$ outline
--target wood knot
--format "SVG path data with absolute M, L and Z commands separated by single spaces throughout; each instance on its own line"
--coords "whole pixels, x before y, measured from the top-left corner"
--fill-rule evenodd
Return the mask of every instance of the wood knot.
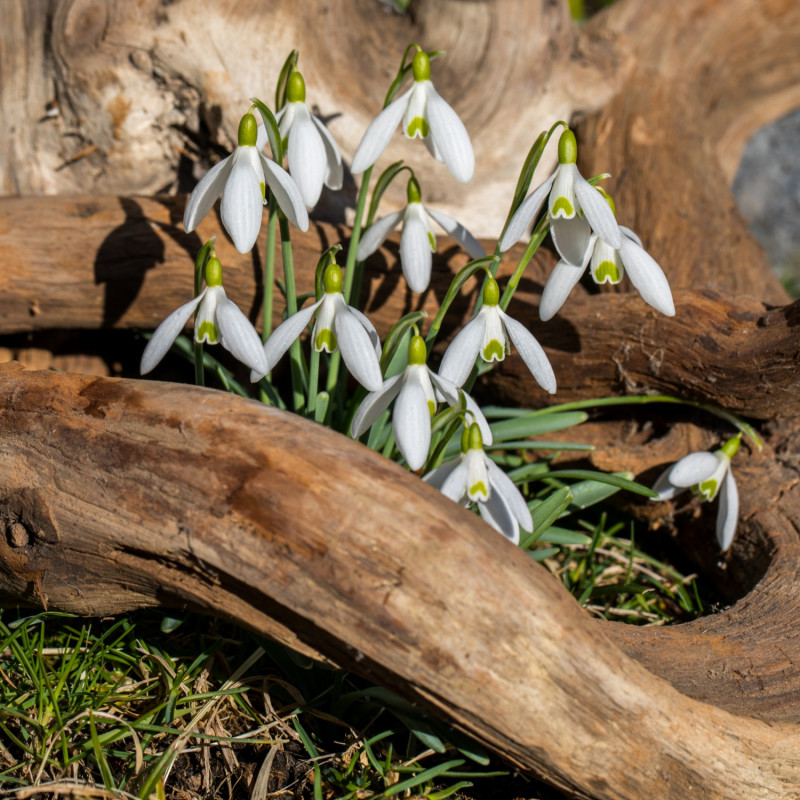
M 8 544 L 14 548 L 19 548 L 27 546 L 29 544 L 31 537 L 26 527 L 21 522 L 15 522 L 7 527 L 7 536 Z

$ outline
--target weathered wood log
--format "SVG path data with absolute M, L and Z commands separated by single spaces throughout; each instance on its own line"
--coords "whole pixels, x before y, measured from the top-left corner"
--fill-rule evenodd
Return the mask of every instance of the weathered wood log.
M 369 449 L 299 418 L 217 392 L 173 385 L 32 372 L 6 365 L 0 371 L 0 468 L 5 477 L 0 544 L 2 594 L 88 613 L 117 612 L 144 604 L 175 604 L 227 615 L 293 646 L 304 645 L 393 688 L 443 716 L 517 764 L 578 797 L 684 799 L 690 792 L 708 798 L 795 798 L 800 781 L 800 736 L 795 725 L 741 717 L 687 697 L 624 655 L 612 642 L 619 626 L 598 627 L 544 570 L 468 513 Z M 693 647 L 687 649 L 683 625 L 667 633 L 666 646 L 652 666 L 696 656 L 709 670 L 693 677 L 707 683 L 734 680 L 745 695 L 761 680 L 766 687 L 794 686 L 800 639 L 784 634 L 792 622 L 782 615 L 783 662 L 755 675 L 759 662 L 741 631 L 741 612 L 733 611 L 692 626 Z M 781 509 L 752 510 L 764 499 L 742 482 L 746 527 L 762 537 L 766 525 L 797 559 L 797 539 Z M 748 606 L 755 619 L 766 625 L 777 608 L 798 609 L 796 581 L 761 582 L 766 592 Z M 664 631 L 653 629 L 623 636 L 627 649 L 640 653 L 657 644 Z M 798 711 L 798 691 L 772 698 Z
M 548 352 L 559 383 L 558 395 L 551 397 L 540 390 L 518 358 L 509 359 L 490 381 L 498 398 L 513 404 L 532 405 L 627 392 L 658 391 L 700 400 L 760 419 L 799 415 L 800 371 L 796 370 L 800 343 L 798 303 L 775 309 L 746 297 L 695 291 L 676 292 L 677 315 L 668 319 L 650 309 L 636 293 L 610 296 L 575 293 L 553 322 L 540 323 L 536 309 L 542 283 L 552 260 L 546 253 L 526 274 L 511 310 L 532 329 Z M 115 327 L 152 328 L 192 295 L 192 259 L 204 240 L 217 235 L 229 293 L 257 321 L 261 289 L 254 276 L 265 245 L 264 233 L 252 255 L 239 255 L 228 242 L 215 219 L 206 219 L 198 234 L 184 234 L 175 222 L 183 203 L 139 198 L 55 198 L 0 198 L 0 211 L 8 223 L 0 238 L 0 248 L 12 266 L 0 278 L 0 334 L 34 330 Z M 456 270 L 466 262 L 466 256 L 452 249 L 444 250 L 448 258 L 437 261 L 431 290 L 419 301 L 400 289 L 396 239 L 369 263 L 366 275 L 369 291 L 364 308 L 382 335 L 405 312 L 419 305 L 434 316 Z M 306 235 L 296 231 L 293 240 L 298 287 L 302 292 L 313 286 L 313 273 L 320 250 L 348 235 L 342 228 L 318 222 Z M 467 296 L 454 309 L 445 329 L 448 335 L 462 326 L 472 308 Z M 42 215 L 47 218 L 50 235 L 43 239 L 35 235 Z M 276 291 L 274 322 L 278 322 L 284 306 Z M 511 257 L 501 266 L 501 277 L 515 267 Z M 80 246 L 53 247 L 53 241 L 80 242 Z

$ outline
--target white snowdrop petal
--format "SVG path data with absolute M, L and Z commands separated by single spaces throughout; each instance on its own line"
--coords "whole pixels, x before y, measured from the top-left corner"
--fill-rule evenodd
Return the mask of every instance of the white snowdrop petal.
M 289 220 L 302 231 L 308 230 L 309 223 L 308 214 L 301 193 L 292 177 L 281 167 L 271 160 L 262 155 L 261 158 L 265 179 L 279 206 Z
M 403 273 L 411 290 L 418 293 L 425 291 L 430 281 L 432 262 L 432 252 L 428 229 L 423 221 L 415 214 L 407 214 L 403 226 L 400 245 L 400 256 Z
M 555 171 L 545 182 L 538 187 L 522 202 L 509 223 L 499 242 L 500 251 L 505 252 L 523 237 L 529 226 L 537 216 L 549 193 L 555 179 Z
M 648 253 L 629 238 L 623 237 L 620 249 L 620 256 L 624 267 L 631 281 L 646 302 L 665 315 L 672 316 L 676 313 L 670 287 L 666 277 L 658 264 Z
M 297 312 L 282 322 L 272 333 L 263 346 L 266 362 L 263 374 L 251 373 L 251 381 L 255 382 L 272 370 L 291 345 L 302 333 L 309 323 L 313 315 L 322 302 L 321 300 Z
M 474 153 L 469 136 L 463 123 L 455 111 L 438 94 L 431 83 L 427 88 L 427 113 L 430 126 L 430 135 L 441 158 L 457 181 L 465 183 L 470 181 L 474 173 Z
M 489 458 L 485 456 L 487 469 L 492 486 L 492 491 L 500 493 L 504 499 L 507 506 L 521 527 L 528 532 L 533 532 L 533 522 L 531 513 L 525 500 L 517 487 L 504 471 Z
M 304 104 L 298 103 L 288 142 L 288 161 L 290 173 L 295 181 L 306 206 L 310 208 L 316 205 L 319 199 L 327 172 L 327 160 L 324 142 L 316 127 L 311 120 L 311 116 Z
M 464 501 L 467 490 L 467 485 L 469 468 L 466 460 L 463 457 L 454 462 L 455 467 L 442 482 L 440 488 L 441 493 L 454 502 L 459 503 Z
M 395 404 L 393 416 L 393 431 L 397 445 L 412 471 L 421 468 L 428 456 L 431 437 L 431 416 L 425 391 L 417 381 L 406 380 Z
M 539 385 L 549 393 L 554 394 L 556 390 L 556 379 L 551 365 L 542 347 L 523 324 L 501 311 L 503 322 L 514 346 Z
M 540 319 L 545 322 L 552 318 L 560 309 L 574 287 L 579 281 L 585 269 L 584 267 L 574 266 L 563 261 L 559 261 L 548 279 L 542 294 L 539 310 Z
M 391 231 L 398 225 L 403 218 L 404 214 L 404 210 L 400 210 L 389 214 L 373 222 L 362 235 L 357 252 L 357 260 L 362 261 L 378 249 Z
M 622 236 L 630 239 L 636 244 L 640 247 L 644 247 L 641 240 L 631 229 L 620 225 L 619 228 Z
M 316 117 L 312 115 L 311 120 L 318 130 L 322 138 L 326 153 L 327 171 L 324 182 L 327 187 L 335 191 L 341 189 L 343 184 L 343 168 L 341 154 L 339 149 L 332 135 L 324 124 Z
M 575 195 L 575 179 L 579 174 L 575 163 L 559 164 L 556 170 L 552 191 L 550 193 L 548 203 L 548 213 L 551 219 L 561 218 L 570 219 L 577 215 L 577 203 Z
M 720 492 L 720 505 L 718 511 L 716 525 L 716 536 L 721 549 L 725 551 L 729 548 L 733 540 L 737 526 L 739 502 L 738 497 L 738 489 L 729 467 Z
M 465 382 L 480 353 L 485 331 L 485 316 L 481 316 L 479 312 L 456 336 L 447 348 L 439 368 L 439 377 L 459 387 Z
M 360 311 L 356 307 L 348 306 L 349 312 L 355 316 L 367 333 L 376 355 L 377 359 L 380 361 L 382 350 L 379 336 L 374 326 L 368 318 Z
M 658 498 L 650 498 L 655 502 L 671 499 L 686 487 L 677 487 L 670 482 L 669 477 L 672 467 L 672 465 L 662 472 L 651 489 L 658 494 Z
M 201 294 L 169 314 L 156 329 L 148 342 L 142 355 L 140 366 L 140 374 L 144 375 L 152 370 L 163 358 L 169 350 L 177 337 L 184 328 L 207 292 L 205 288 Z
M 358 175 L 374 164 L 386 148 L 394 132 L 402 119 L 410 98 L 412 87 L 382 110 L 368 127 L 353 157 L 351 164 L 351 171 L 353 175 Z
M 599 191 L 585 180 L 576 170 L 574 187 L 578 202 L 588 222 L 599 237 L 614 249 L 619 249 L 621 244 L 621 235 L 614 215 L 607 201 Z
M 253 248 L 261 226 L 263 206 L 263 201 L 258 178 L 247 156 L 234 158 L 234 163 L 223 192 L 221 206 L 221 220 L 239 253 L 247 253 Z
M 386 380 L 378 391 L 369 393 L 361 403 L 352 420 L 350 430 L 351 437 L 358 438 L 368 430 L 388 407 L 402 387 L 403 372 Z
M 669 480 L 674 486 L 685 488 L 698 484 L 712 475 L 717 469 L 719 465 L 719 459 L 712 453 L 704 451 L 690 454 L 676 462 L 669 471 Z
M 238 360 L 260 375 L 267 374 L 267 361 L 261 339 L 253 326 L 236 304 L 223 295 L 219 300 L 216 312 L 221 344 L 226 349 Z
M 438 223 L 468 254 L 473 259 L 484 257 L 486 254 L 483 247 L 463 225 L 447 215 L 441 212 L 425 207 L 426 213 Z
M 551 221 L 550 232 L 556 249 L 563 260 L 572 265 L 579 265 L 584 264 L 587 258 L 587 251 L 592 243 L 592 233 L 591 228 L 584 218 L 577 215 L 570 219 L 559 218 Z
M 519 544 L 519 526 L 504 497 L 498 492 L 493 492 L 486 502 L 478 503 L 478 509 L 481 516 L 485 521 L 514 544 Z
M 456 459 L 443 463 L 423 476 L 422 480 L 441 492 L 442 487 L 448 478 L 459 466 L 462 462 L 461 457 Z M 460 501 L 459 497 L 456 502 Z
M 212 168 L 199 182 L 188 199 L 183 222 L 186 233 L 193 231 L 211 209 L 223 190 L 226 182 L 233 166 L 233 156 L 228 156 Z
M 338 308 L 334 323 L 334 330 L 343 359 L 350 373 L 369 391 L 377 391 L 381 388 L 383 381 L 379 363 L 370 335 L 356 316 L 349 311 L 342 300 L 342 308 Z

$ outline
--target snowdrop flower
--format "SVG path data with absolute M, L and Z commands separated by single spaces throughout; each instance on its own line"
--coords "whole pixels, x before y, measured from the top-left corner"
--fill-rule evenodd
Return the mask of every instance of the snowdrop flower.
M 333 262 L 324 269 L 322 283 L 323 289 L 321 298 L 316 302 L 292 315 L 277 327 L 264 345 L 265 368 L 251 373 L 251 380 L 255 382 L 272 370 L 278 361 L 305 329 L 316 313 L 316 318 L 311 337 L 312 345 L 317 352 L 334 352 L 339 348 L 348 370 L 367 390 L 372 391 L 381 388 L 382 378 L 379 361 L 381 349 L 378 335 L 369 319 L 358 310 L 346 304 L 342 292 L 342 274 L 339 265 Z
M 204 275 L 206 286 L 199 295 L 170 314 L 157 328 L 148 342 L 141 359 L 140 372 L 145 374 L 151 371 L 163 358 L 192 315 L 196 310 L 194 338 L 197 343 L 221 344 L 237 359 L 253 370 L 261 372 L 266 369 L 266 362 L 260 337 L 246 317 L 232 301 L 228 299 L 222 285 L 222 270 L 220 260 L 211 256 L 206 265 Z
M 318 201 L 324 184 L 335 191 L 341 189 L 343 182 L 343 171 L 341 155 L 334 139 L 319 119 L 311 114 L 305 102 L 305 83 L 300 72 L 295 70 L 290 74 L 287 84 L 287 104 L 276 114 L 281 138 L 288 141 L 288 164 L 291 175 L 296 182 L 306 206 L 312 208 Z
M 437 391 L 451 407 L 459 405 L 461 391 L 451 382 L 436 375 L 426 366 L 427 354 L 425 342 L 420 335 L 413 335 L 409 345 L 408 365 L 403 372 L 384 381 L 379 390 L 373 391 L 363 400 L 352 421 L 350 433 L 353 438 L 358 438 L 370 428 L 396 397 L 392 423 L 395 440 L 400 451 L 412 470 L 420 469 L 428 457 L 431 439 L 431 418 L 437 410 Z M 463 392 L 467 408 L 479 425 L 485 441 L 491 444 L 492 438 L 487 421 L 472 398 Z
M 653 486 L 653 490 L 659 494 L 658 500 L 669 500 L 682 490 L 690 487 L 708 501 L 712 501 L 719 493 L 720 501 L 716 524 L 716 536 L 721 549 L 725 551 L 730 547 L 735 533 L 738 515 L 738 490 L 730 466 L 731 460 L 740 446 L 741 434 L 728 440 L 719 450 L 712 452 L 695 452 L 678 461 L 661 475 Z
M 531 533 L 533 529 L 533 521 L 526 502 L 512 481 L 484 452 L 480 426 L 474 423 L 462 433 L 461 455 L 458 459 L 442 464 L 424 476 L 423 480 L 457 503 L 467 505 L 471 502 L 476 503 L 481 517 L 512 542 L 518 545 L 520 537 L 520 528 Z
M 421 137 L 436 160 L 443 162 L 458 181 L 464 183 L 471 180 L 474 170 L 474 154 L 468 134 L 458 115 L 437 93 L 430 79 L 430 60 L 425 52 L 420 51 L 415 54 L 412 63 L 414 86 L 385 107 L 369 126 L 352 160 L 351 170 L 354 175 L 360 174 L 375 163 L 387 146 L 398 124 L 403 120 L 403 132 L 408 139 Z
M 408 203 L 404 210 L 392 213 L 374 222 L 366 231 L 359 245 L 356 259 L 363 261 L 378 249 L 391 231 L 402 221 L 402 231 L 400 245 L 400 257 L 403 273 L 410 288 L 415 292 L 423 292 L 428 286 L 431 274 L 432 254 L 436 249 L 435 237 L 427 217 L 434 219 L 473 259 L 485 256 L 485 251 L 468 230 L 455 220 L 444 214 L 425 207 L 421 202 L 419 183 L 412 177 L 408 181 L 407 193 Z
M 249 111 L 241 120 L 238 131 L 238 145 L 232 154 L 213 167 L 199 182 L 189 198 L 184 215 L 184 227 L 187 232 L 192 232 L 211 209 L 221 193 L 221 220 L 239 253 L 248 253 L 255 243 L 261 226 L 263 206 L 266 202 L 266 186 L 270 188 L 279 206 L 289 220 L 303 231 L 308 229 L 308 216 L 300 191 L 292 178 L 278 165 L 261 154 L 257 146 L 257 121 Z
M 621 243 L 619 248 L 613 248 L 597 236 L 584 219 L 575 218 L 567 232 L 569 243 L 562 242 L 564 251 L 582 254 L 576 262 L 571 263 L 564 258 L 558 262 L 548 280 L 542 295 L 539 312 L 542 320 L 547 321 L 556 314 L 589 265 L 594 283 L 620 283 L 625 271 L 646 302 L 665 315 L 672 316 L 676 313 L 669 284 L 659 265 L 643 248 L 640 239 L 628 228 L 620 226 Z M 613 212 L 613 201 L 607 196 L 608 203 Z
M 571 263 L 576 263 L 582 252 L 575 257 L 562 251 L 558 240 L 562 237 L 561 230 L 582 214 L 599 237 L 612 248 L 619 249 L 621 245 L 621 237 L 614 215 L 602 196 L 577 170 L 577 146 L 574 133 L 568 129 L 561 134 L 558 147 L 559 165 L 551 176 L 528 196 L 516 211 L 500 241 L 500 249 L 503 253 L 520 240 L 537 215 L 549 194 L 548 213 L 551 224 L 551 234 L 560 254 Z
M 509 339 L 513 342 L 526 365 L 541 387 L 551 394 L 556 392 L 556 381 L 554 373 L 545 352 L 533 336 L 523 325 L 506 314 L 499 306 L 500 294 L 498 284 L 492 276 L 488 276 L 483 289 L 483 305 L 477 314 L 453 340 L 444 355 L 439 372 L 439 376 L 460 386 L 464 383 L 479 355 L 485 362 L 502 361 L 510 350 Z

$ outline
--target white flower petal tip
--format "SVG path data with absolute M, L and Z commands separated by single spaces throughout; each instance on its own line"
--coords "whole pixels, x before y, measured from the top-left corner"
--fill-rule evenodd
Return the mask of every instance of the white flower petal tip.
M 169 350 L 177 337 L 185 327 L 194 312 L 201 302 L 205 293 L 205 289 L 200 295 L 180 307 L 167 316 L 156 329 L 148 342 L 142 355 L 140 366 L 140 374 L 144 375 L 152 371 L 163 358 Z
M 413 86 L 379 113 L 367 129 L 353 157 L 351 164 L 351 171 L 354 176 L 363 172 L 374 164 L 386 148 L 394 132 L 400 123 L 404 115 L 410 99 Z
M 631 281 L 646 302 L 660 312 L 668 316 L 674 316 L 675 312 L 674 302 L 668 281 L 660 266 L 635 240 L 632 233 L 623 230 L 622 244 L 619 251 L 621 260 Z
M 447 167 L 455 179 L 463 184 L 468 182 L 473 178 L 475 164 L 473 148 L 464 124 L 456 113 L 438 94 L 431 83 L 427 87 L 427 112 L 431 138 L 439 158 Z
M 510 221 L 500 240 L 499 245 L 501 252 L 507 251 L 522 238 L 529 226 L 537 216 L 550 191 L 556 176 L 557 170 L 542 184 L 533 191 L 523 202 L 519 207 Z

